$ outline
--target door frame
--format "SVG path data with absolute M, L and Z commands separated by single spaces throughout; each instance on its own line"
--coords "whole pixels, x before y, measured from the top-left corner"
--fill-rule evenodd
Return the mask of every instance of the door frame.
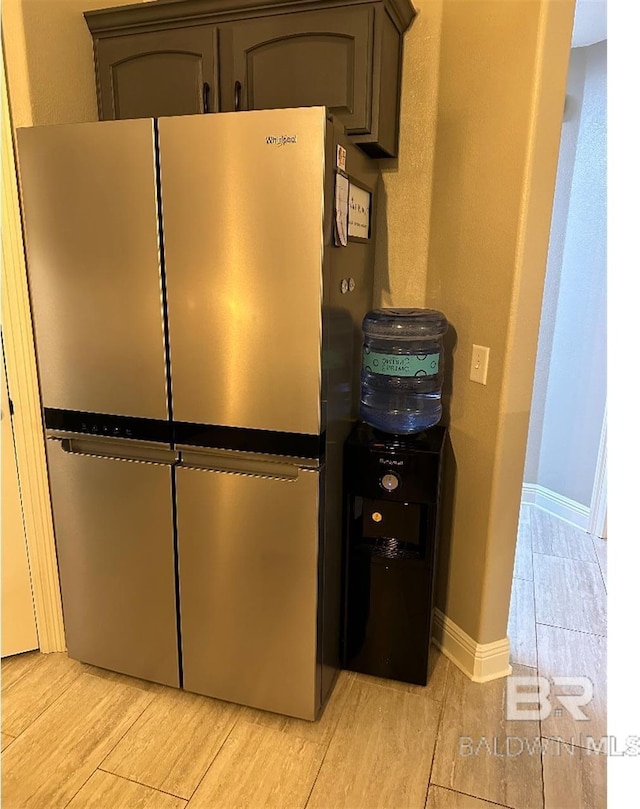
M 0 653 L 2 658 L 38 649 L 39 645 L 24 523 L 24 517 L 16 457 L 11 398 L 9 392 L 2 332 L 0 327 L 0 371 L 2 378 L 2 404 L 0 418 L 2 433 L 0 444 L 2 457 L 2 610 L 7 613 L 6 620 L 3 613 Z
M 0 95 L 2 99 L 2 143 L 1 150 L 2 184 L 2 319 L 8 384 L 14 407 L 13 421 L 18 472 L 22 497 L 23 512 L 33 591 L 37 631 L 41 652 L 53 652 L 66 650 L 60 588 L 46 460 L 44 435 L 27 278 L 12 128 L 3 47 Z

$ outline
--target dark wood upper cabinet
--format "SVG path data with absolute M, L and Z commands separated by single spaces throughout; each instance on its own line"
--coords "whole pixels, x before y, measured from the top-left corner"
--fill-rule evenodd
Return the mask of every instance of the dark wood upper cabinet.
M 207 112 L 324 105 L 342 121 L 349 136 L 373 157 L 396 156 L 398 149 L 399 108 L 403 34 L 416 13 L 409 0 L 272 0 L 266 5 L 258 5 L 255 0 L 160 0 L 84 13 L 93 38 L 100 119 L 162 116 Z
M 214 26 L 202 26 L 102 38 L 95 43 L 99 117 L 103 119 L 113 119 L 167 116 L 215 111 L 217 107 L 215 57 L 216 31 Z
M 256 109 L 325 105 L 342 120 L 349 133 L 363 133 L 371 131 L 371 81 L 373 50 L 374 10 L 369 6 L 360 6 L 267 17 L 224 24 L 220 28 L 220 63 L 221 107 L 223 111 L 235 109 L 238 100 L 241 109 Z

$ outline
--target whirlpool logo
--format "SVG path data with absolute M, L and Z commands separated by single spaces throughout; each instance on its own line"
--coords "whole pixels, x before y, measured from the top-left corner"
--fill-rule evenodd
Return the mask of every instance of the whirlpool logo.
M 271 136 L 266 136 L 265 141 L 267 145 L 274 145 L 280 147 L 288 144 L 297 143 L 297 135 L 277 135 L 279 136 L 269 135 Z

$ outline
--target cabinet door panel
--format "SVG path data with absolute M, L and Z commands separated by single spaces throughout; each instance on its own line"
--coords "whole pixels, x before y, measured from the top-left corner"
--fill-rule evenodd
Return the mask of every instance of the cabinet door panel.
M 200 113 L 205 111 L 205 81 L 209 86 L 209 111 L 214 111 L 217 104 L 214 76 L 215 46 L 215 28 L 210 26 L 186 28 L 102 39 L 97 44 L 98 77 L 100 90 L 100 119 L 155 117 Z
M 371 133 L 371 67 L 373 55 L 373 30 L 374 12 L 372 8 L 360 7 L 318 12 L 306 12 L 231 23 L 220 26 L 220 54 L 221 106 L 223 110 L 234 110 L 236 102 L 235 93 L 236 82 L 241 82 L 240 109 L 269 109 L 304 106 L 326 106 L 337 115 L 351 134 Z

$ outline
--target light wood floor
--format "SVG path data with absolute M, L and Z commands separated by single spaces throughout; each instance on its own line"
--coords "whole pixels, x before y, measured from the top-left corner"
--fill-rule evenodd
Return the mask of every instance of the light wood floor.
M 594 702 L 585 708 L 591 719 L 579 723 L 554 713 L 547 721 L 504 721 L 505 680 L 475 685 L 434 649 L 429 684 L 424 688 L 343 672 L 324 715 L 317 723 L 303 722 L 213 700 L 96 669 L 59 654 L 30 653 L 2 660 L 2 809 L 222 809 L 274 807 L 285 809 L 490 809 L 500 806 L 518 809 L 600 809 L 605 806 L 605 756 L 588 755 L 586 748 L 540 752 L 545 737 L 605 735 L 604 677 L 606 644 L 605 543 L 595 548 L 590 537 L 524 509 L 519 535 L 510 624 L 514 674 L 583 675 L 594 681 Z
M 540 724 L 540 735 L 547 747 L 547 754 L 542 756 L 542 777 L 546 809 L 603 809 L 606 805 L 606 756 L 595 754 L 590 739 L 599 740 L 606 735 L 606 660 L 607 646 L 606 573 L 606 541 L 594 537 L 540 509 L 524 505 L 521 510 L 508 630 L 512 662 L 526 668 L 528 672 L 552 679 L 558 677 L 585 677 L 592 683 L 594 699 L 580 710 L 587 718 L 578 720 L 554 699 L 555 694 L 581 693 L 581 688 L 552 684 L 550 692 L 553 710 Z

